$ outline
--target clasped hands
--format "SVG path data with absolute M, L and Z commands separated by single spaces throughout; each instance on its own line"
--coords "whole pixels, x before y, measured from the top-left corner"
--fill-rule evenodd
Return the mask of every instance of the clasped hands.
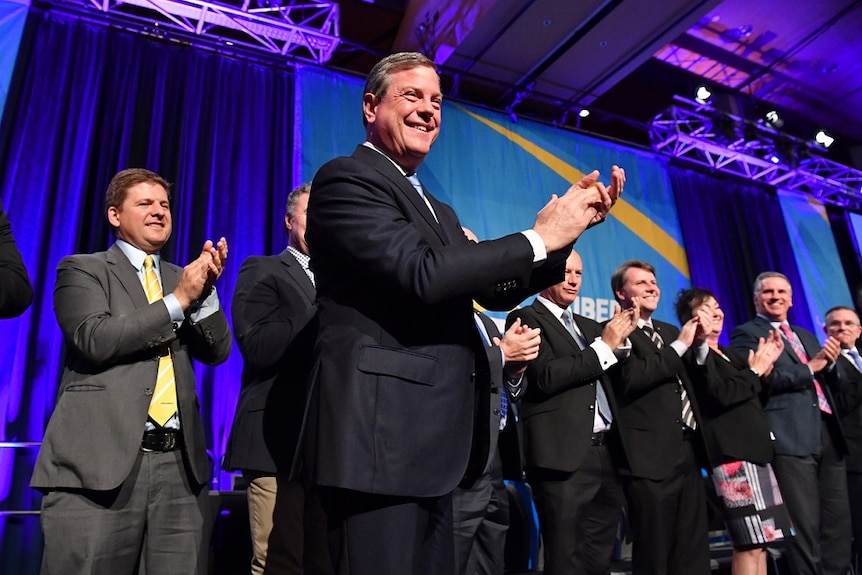
M 548 252 L 559 250 L 573 243 L 586 229 L 604 221 L 613 206 L 622 194 L 625 181 L 625 170 L 615 165 L 611 169 L 611 185 L 607 186 L 598 180 L 599 172 L 595 170 L 570 187 L 563 196 L 552 195 L 551 200 L 538 212 L 533 228 L 541 237 Z
M 215 281 L 219 278 L 223 271 L 228 255 L 228 247 L 226 238 L 221 237 L 215 245 L 210 239 L 206 241 L 200 254 L 197 258 L 184 267 L 179 283 L 174 293 L 183 310 L 187 310 L 193 302 L 205 299 L 209 294 Z

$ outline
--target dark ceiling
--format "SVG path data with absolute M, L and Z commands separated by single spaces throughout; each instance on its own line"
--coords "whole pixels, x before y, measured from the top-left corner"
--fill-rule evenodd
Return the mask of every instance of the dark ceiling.
M 705 81 L 716 94 L 715 105 L 754 121 L 775 108 L 785 121 L 782 130 L 801 138 L 811 138 L 820 127 L 836 137 L 830 158 L 862 169 L 862 73 L 862 0 L 409 0 L 340 0 L 340 34 L 343 39 L 329 66 L 364 75 L 380 56 L 396 50 L 422 50 L 441 65 L 445 93 L 450 97 L 510 112 L 514 117 L 535 119 L 647 146 L 649 120 L 668 106 L 674 94 L 693 99 L 696 87 Z M 577 112 L 587 107 L 592 115 L 581 120 Z

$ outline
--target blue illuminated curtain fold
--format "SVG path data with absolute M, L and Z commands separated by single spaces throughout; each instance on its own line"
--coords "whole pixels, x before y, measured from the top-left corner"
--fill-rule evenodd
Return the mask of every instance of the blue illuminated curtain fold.
M 247 255 L 280 252 L 286 242 L 283 226 L 284 201 L 294 179 L 292 166 L 294 77 L 292 70 L 235 59 L 180 44 L 147 38 L 34 8 L 28 21 L 0 133 L 0 194 L 35 287 L 36 301 L 23 317 L 0 325 L 0 441 L 39 441 L 52 410 L 62 365 L 63 343 L 52 309 L 52 290 L 57 262 L 65 255 L 106 249 L 112 241 L 105 216 L 104 193 L 111 176 L 125 167 L 147 167 L 173 183 L 173 237 L 162 253 L 169 260 L 183 266 L 198 255 L 204 240 L 227 236 L 230 246 L 229 264 L 217 287 L 227 313 L 239 264 Z M 199 395 L 214 462 L 220 461 L 240 386 L 241 356 L 235 348 L 226 366 L 198 368 Z M 0 450 L 0 509 L 38 509 L 38 496 L 26 487 L 36 450 Z
M 805 293 L 782 213 L 780 202 L 773 189 L 726 177 L 712 176 L 669 165 L 668 171 L 680 216 L 680 225 L 687 250 L 692 285 L 707 288 L 714 292 L 725 313 L 724 343 L 728 343 L 730 333 L 734 327 L 751 319 L 755 313 L 753 303 L 753 280 L 762 271 L 779 271 L 787 276 L 796 293 Z M 795 297 L 791 321 L 817 333 L 820 329 L 813 326 L 805 297 Z

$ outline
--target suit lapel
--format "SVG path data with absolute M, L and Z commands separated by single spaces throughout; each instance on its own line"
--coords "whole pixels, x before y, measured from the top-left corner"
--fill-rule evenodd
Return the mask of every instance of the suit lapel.
M 130 297 L 136 308 L 146 307 L 149 303 L 141 281 L 137 274 L 136 270 L 117 244 L 113 244 L 107 252 L 106 257 L 111 272 L 118 280 L 120 284 Z
M 536 314 L 542 318 L 546 325 L 550 326 L 550 331 L 555 334 L 562 341 L 566 341 L 575 351 L 580 351 L 580 348 L 572 336 L 557 317 L 542 303 L 538 299 L 533 302 L 532 306 Z
M 301 289 L 310 302 L 314 302 L 316 298 L 316 292 L 314 286 L 302 267 L 293 255 L 289 251 L 285 249 L 279 256 L 282 263 L 285 267 L 288 274 Z
M 773 328 L 770 322 L 760 316 L 756 316 L 752 322 L 759 328 L 760 333 L 755 335 L 765 338 Z M 794 363 L 801 364 L 801 361 L 794 351 L 792 346 L 782 332 L 781 334 L 782 338 L 785 342 L 785 346 L 781 357 L 784 357 Z M 802 342 L 802 338 L 800 338 L 800 342 Z M 792 324 L 790 329 L 793 329 Z M 802 347 L 805 347 L 804 342 Z M 797 338 L 799 335 L 797 332 Z
M 394 184 L 412 206 L 414 210 L 428 225 L 446 246 L 452 241 L 443 231 L 441 226 L 411 183 L 402 175 L 391 161 L 380 153 L 361 144 L 355 150 L 353 156 L 358 160 L 369 165 Z M 433 200 L 432 206 L 437 201 Z

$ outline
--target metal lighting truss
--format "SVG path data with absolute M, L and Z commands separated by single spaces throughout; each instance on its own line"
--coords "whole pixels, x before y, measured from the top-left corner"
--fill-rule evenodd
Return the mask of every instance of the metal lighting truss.
M 309 59 L 318 64 L 326 64 L 339 44 L 339 6 L 335 1 L 308 0 L 297 2 L 256 0 L 256 6 L 250 7 L 250 0 L 240 0 L 242 5 L 234 6 L 203 0 L 85 0 L 101 12 L 145 23 L 149 32 L 174 30 L 182 33 L 206 38 L 228 46 L 238 45 L 279 55 Z
M 779 132 L 765 125 L 747 120 L 716 109 L 708 105 L 674 96 L 674 103 L 654 118 L 650 128 L 650 138 L 653 149 L 664 154 L 696 163 L 718 171 L 744 177 L 750 180 L 812 196 L 823 202 L 855 209 L 862 209 L 862 172 L 817 155 L 826 152 L 821 146 Z

